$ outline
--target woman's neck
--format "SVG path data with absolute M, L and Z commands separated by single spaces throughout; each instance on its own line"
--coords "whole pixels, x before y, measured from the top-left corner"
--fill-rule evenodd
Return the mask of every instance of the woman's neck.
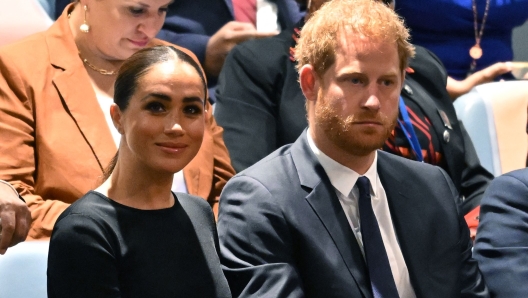
M 173 174 L 165 172 L 161 173 L 145 167 L 139 166 L 134 166 L 133 162 L 127 162 L 120 156 L 114 169 L 110 177 L 96 190 L 119 203 L 136 209 L 151 210 L 169 208 L 174 205 L 174 198 L 171 192 L 173 178 Z
M 113 86 L 117 74 L 109 75 L 102 74 L 105 72 L 116 72 L 124 61 L 110 59 L 98 50 L 95 43 L 90 41 L 94 33 L 92 32 L 85 33 L 80 31 L 79 27 L 83 23 L 84 17 L 84 12 L 80 3 L 76 3 L 70 10 L 68 19 L 70 28 L 73 35 L 76 46 L 77 46 L 78 54 L 87 72 L 90 77 L 95 90 L 103 93 L 113 98 Z

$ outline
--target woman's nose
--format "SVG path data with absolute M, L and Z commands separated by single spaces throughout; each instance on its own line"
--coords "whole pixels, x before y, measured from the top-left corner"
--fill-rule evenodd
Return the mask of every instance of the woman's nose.
M 165 19 L 165 15 L 163 13 L 163 16 L 158 15 L 150 16 L 142 21 L 138 26 L 138 31 L 139 31 L 144 34 L 150 39 L 154 38 L 157 34 L 163 25 L 163 23 Z
M 183 129 L 182 127 L 178 121 L 170 121 L 172 122 L 168 123 L 165 129 L 165 133 L 170 134 L 179 134 L 183 133 Z

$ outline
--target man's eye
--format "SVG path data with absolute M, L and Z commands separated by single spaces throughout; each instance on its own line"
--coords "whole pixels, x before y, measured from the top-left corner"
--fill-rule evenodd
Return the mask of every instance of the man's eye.
M 384 86 L 390 86 L 394 84 L 395 83 L 391 80 L 383 80 L 382 83 Z

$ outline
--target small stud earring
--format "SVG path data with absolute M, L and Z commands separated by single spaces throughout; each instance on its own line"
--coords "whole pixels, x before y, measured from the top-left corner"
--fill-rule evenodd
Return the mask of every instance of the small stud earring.
M 85 5 L 83 6 L 84 10 L 84 19 L 83 24 L 79 25 L 81 26 L 79 27 L 81 32 L 88 33 L 90 29 L 90 27 L 87 22 L 86 19 L 87 6 Z

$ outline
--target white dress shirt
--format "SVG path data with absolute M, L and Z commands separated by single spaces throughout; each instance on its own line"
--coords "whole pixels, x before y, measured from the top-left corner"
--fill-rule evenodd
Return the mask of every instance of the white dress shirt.
M 113 98 L 105 96 L 101 94 L 97 94 L 97 99 L 105 117 L 105 119 L 110 130 L 112 137 L 118 149 L 121 138 L 121 134 L 117 130 L 114 125 L 110 115 L 110 107 L 113 103 Z M 185 180 L 183 174 L 183 170 L 174 174 L 173 184 L 171 189 L 175 192 L 179 192 L 188 193 L 188 191 L 185 184 Z
M 376 150 L 374 160 L 367 172 L 363 175 L 369 179 L 371 188 L 371 193 L 372 207 L 377 220 L 396 286 L 400 297 L 409 298 L 415 298 L 416 296 L 410 282 L 409 273 L 396 236 L 385 191 L 381 183 L 377 170 L 377 152 Z M 307 133 L 308 144 L 328 176 L 330 181 L 334 188 L 340 203 L 363 253 L 363 244 L 360 226 L 358 204 L 359 192 L 358 188 L 355 184 L 360 175 L 351 169 L 340 164 L 326 155 L 318 149 L 310 135 L 310 129 Z

